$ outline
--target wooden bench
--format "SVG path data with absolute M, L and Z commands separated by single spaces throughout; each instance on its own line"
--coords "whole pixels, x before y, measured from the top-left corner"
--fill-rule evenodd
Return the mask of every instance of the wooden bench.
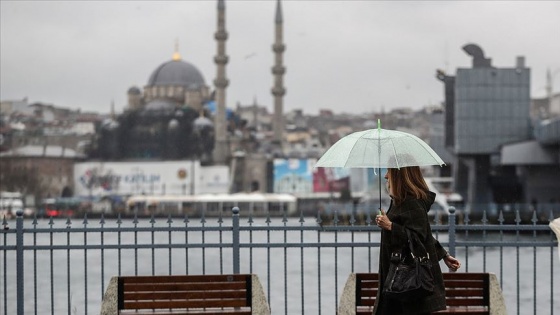
M 443 276 L 446 289 L 446 299 L 447 309 L 433 314 L 506 314 L 503 300 L 495 275 L 487 273 L 444 273 Z M 352 310 L 341 305 L 341 310 L 338 314 L 370 314 L 372 313 L 378 289 L 379 277 L 377 273 L 357 273 L 355 276 L 355 303 Z M 492 293 L 492 289 L 499 292 L 499 297 L 496 292 Z M 491 286 L 491 281 L 495 282 Z M 345 302 L 343 298 L 341 304 Z M 491 309 L 492 301 L 494 304 Z
M 113 290 L 107 289 L 101 311 L 101 315 L 118 314 L 126 314 L 145 315 L 149 314 L 168 315 L 184 314 L 195 315 L 224 314 L 255 314 L 253 291 L 254 287 L 253 280 L 255 275 L 247 274 L 243 275 L 182 275 L 160 276 L 130 276 L 114 277 Z M 264 298 L 264 293 L 260 292 L 263 300 L 257 302 L 261 309 L 257 314 L 269 314 L 268 304 Z M 259 284 L 256 291 L 263 291 Z M 267 305 L 262 311 L 263 303 Z

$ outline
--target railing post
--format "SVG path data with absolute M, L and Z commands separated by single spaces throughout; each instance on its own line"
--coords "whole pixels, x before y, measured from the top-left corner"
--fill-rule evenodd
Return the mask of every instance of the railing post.
M 17 287 L 16 291 L 17 297 L 17 315 L 24 315 L 24 263 L 23 240 L 23 211 L 18 210 L 16 214 L 16 266 L 16 285 Z
M 449 216 L 448 220 L 449 230 L 449 253 L 453 256 L 455 256 L 455 250 L 456 230 L 456 217 L 455 213 L 456 211 L 455 207 L 451 206 L 450 208 L 449 206 Z
M 239 207 L 233 207 L 232 210 L 233 214 L 232 223 L 232 235 L 233 249 L 232 247 L 233 255 L 233 274 L 240 274 L 240 269 L 239 264 L 240 266 L 239 249 L 240 251 L 239 244 L 239 211 Z

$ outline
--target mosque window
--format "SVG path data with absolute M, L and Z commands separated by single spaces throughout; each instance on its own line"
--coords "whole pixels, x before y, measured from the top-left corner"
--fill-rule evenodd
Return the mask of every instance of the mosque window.
M 176 89 L 176 96 L 181 97 L 184 92 L 184 88 L 180 86 L 177 86 Z
M 173 88 L 172 86 L 171 86 L 169 86 L 167 90 L 167 97 L 173 97 L 173 91 L 174 93 Z

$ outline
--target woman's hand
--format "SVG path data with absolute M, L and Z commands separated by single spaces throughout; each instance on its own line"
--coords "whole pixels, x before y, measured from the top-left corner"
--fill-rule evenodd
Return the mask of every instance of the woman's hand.
M 449 269 L 453 271 L 457 271 L 460 267 L 461 265 L 459 260 L 458 260 L 454 257 L 448 254 L 443 258 L 445 263 L 448 267 Z
M 392 223 L 385 214 L 384 210 L 380 209 L 380 213 L 382 213 L 376 216 L 376 224 L 381 228 L 390 231 L 392 228 Z

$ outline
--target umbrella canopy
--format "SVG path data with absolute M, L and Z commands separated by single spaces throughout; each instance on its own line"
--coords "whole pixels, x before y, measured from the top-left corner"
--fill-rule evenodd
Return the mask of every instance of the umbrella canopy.
M 443 161 L 431 147 L 419 138 L 411 134 L 399 131 L 382 129 L 378 119 L 378 128 L 353 133 L 342 138 L 333 145 L 323 155 L 316 164 L 315 167 L 371 168 L 397 168 L 413 166 L 445 165 Z M 381 174 L 379 174 L 379 201 L 381 210 Z
M 445 165 L 443 161 L 431 147 L 419 138 L 409 133 L 398 131 L 378 128 L 353 133 L 342 138 L 338 141 L 320 158 L 314 167 L 334 167 L 357 168 L 398 168 L 412 166 Z

